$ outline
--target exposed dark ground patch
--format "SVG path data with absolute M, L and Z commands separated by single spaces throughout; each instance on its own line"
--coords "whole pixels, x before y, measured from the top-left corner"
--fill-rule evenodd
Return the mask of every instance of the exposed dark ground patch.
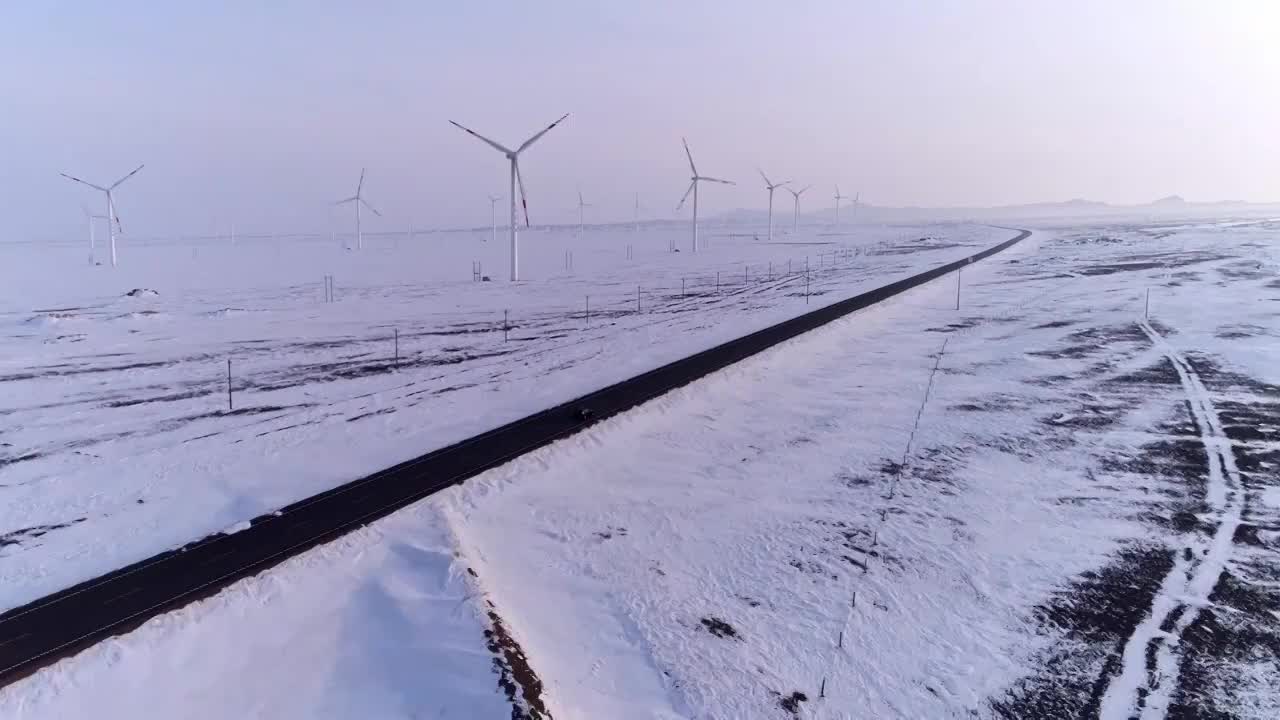
M 807 702 L 808 698 L 805 693 L 798 691 L 794 691 L 790 695 L 782 696 L 779 694 L 780 700 L 779 705 L 786 711 L 794 716 L 798 717 L 801 707 L 801 703 Z
M 1070 333 L 1061 340 L 1055 348 L 1027 352 L 1029 356 L 1056 360 L 1067 359 L 1084 359 L 1100 354 L 1113 354 L 1118 350 L 1117 345 L 1121 343 L 1131 343 L 1141 347 L 1150 346 L 1150 341 L 1136 324 L 1126 323 L 1121 325 L 1097 326 Z
M 1280 488 L 1280 451 L 1269 446 L 1251 447 L 1241 443 L 1231 448 L 1247 495 L 1241 523 L 1233 537 L 1233 554 L 1226 571 L 1221 574 L 1206 606 L 1183 634 L 1183 651 L 1179 663 L 1179 683 L 1174 693 L 1168 715 L 1171 720 L 1235 718 L 1232 707 L 1252 707 L 1258 688 L 1249 682 L 1267 681 L 1237 669 L 1252 668 L 1255 672 L 1280 664 L 1280 509 L 1261 500 L 1264 494 Z M 1226 434 L 1236 442 L 1259 436 L 1258 428 L 1280 426 L 1280 404 L 1217 400 L 1215 404 Z M 1218 375 L 1202 376 L 1207 386 L 1231 388 L 1232 393 L 1251 386 L 1269 387 L 1242 375 L 1217 370 Z M 1204 357 L 1192 364 L 1208 369 L 1214 364 Z
M 1201 252 L 1192 253 L 1132 255 L 1122 258 L 1123 262 L 1091 265 L 1077 268 L 1077 272 L 1083 275 L 1092 276 L 1107 275 L 1116 273 L 1160 269 L 1168 269 L 1224 259 L 1223 255 Z
M 84 521 L 87 517 L 80 517 L 68 522 L 34 526 L 0 534 L 0 548 L 12 545 L 22 545 L 24 541 L 41 537 L 50 532 L 66 528 Z
M 959 330 L 969 329 L 978 325 L 982 322 L 982 318 L 967 318 L 964 320 L 949 324 L 945 326 L 928 328 L 925 332 L 953 332 Z
M 1151 600 L 1172 565 L 1186 534 L 1209 534 L 1213 531 L 1212 513 L 1206 500 L 1208 467 L 1205 449 L 1173 365 L 1163 358 L 1149 367 L 1099 381 L 1096 386 L 1111 397 L 1169 397 L 1174 412 L 1154 428 L 1161 437 L 1142 445 L 1137 452 L 1099 456 L 1095 467 L 1098 492 L 1059 498 L 1068 505 L 1105 500 L 1114 508 L 1117 492 L 1131 496 L 1123 500 L 1124 513 L 1157 531 L 1150 540 L 1126 546 L 1098 570 L 1084 573 L 1034 609 L 1033 619 L 1058 640 L 1036 660 L 1038 669 L 989 702 L 990 709 L 1001 718 L 1097 718 L 1102 694 L 1119 669 L 1120 655 L 1130 634 L 1149 611 Z M 1258 669 L 1280 665 L 1280 565 L 1276 558 L 1280 540 L 1280 510 L 1260 510 L 1258 502 L 1246 503 L 1243 524 L 1235 535 L 1233 557 L 1212 595 L 1211 602 L 1180 637 L 1180 672 L 1168 718 L 1237 718 L 1232 708 L 1254 707 Z M 1279 398 L 1276 387 L 1221 368 L 1212 357 L 1191 355 L 1189 361 L 1211 393 L 1226 434 L 1238 444 L 1232 448 L 1250 498 L 1280 482 L 1280 450 L 1266 443 L 1278 440 L 1271 430 L 1280 430 L 1280 403 L 1260 401 L 1264 397 Z
M 738 638 L 738 634 L 736 630 L 733 626 L 719 618 L 714 616 L 702 618 L 700 621 L 703 627 L 714 636 L 721 638 L 727 638 L 734 639 Z
M 1261 326 L 1245 323 L 1247 324 L 1231 324 L 1221 326 L 1215 334 L 1215 337 L 1222 339 L 1238 339 L 1262 335 L 1271 335 L 1270 331 L 1266 328 Z
M 543 696 L 544 687 L 540 678 L 531 666 L 523 650 L 510 634 L 491 600 L 486 598 L 487 615 L 490 625 L 484 632 L 486 647 L 493 656 L 492 665 L 498 685 L 512 706 L 511 720 L 552 720 L 552 716 L 546 706 Z M 471 578 L 478 579 L 478 574 L 470 566 L 465 569 Z
M 1046 601 L 1033 609 L 1033 616 L 1047 632 L 1060 636 L 1061 640 L 1039 660 L 1041 669 L 1014 684 L 1003 697 L 992 700 L 990 706 L 998 717 L 1014 720 L 1037 718 L 1096 718 L 1106 683 L 1120 670 L 1120 654 L 1128 637 L 1145 616 L 1151 601 L 1174 562 L 1174 550 L 1158 545 L 1134 545 L 1120 550 L 1102 569 L 1084 573 L 1065 587 L 1054 591 Z

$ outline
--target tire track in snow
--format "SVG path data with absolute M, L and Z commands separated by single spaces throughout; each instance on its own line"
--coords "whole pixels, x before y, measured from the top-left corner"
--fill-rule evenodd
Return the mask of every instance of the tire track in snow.
M 1153 600 L 1150 614 L 1138 625 L 1123 647 L 1121 672 L 1113 678 L 1102 697 L 1100 716 L 1103 720 L 1148 719 L 1164 718 L 1178 683 L 1182 633 L 1196 620 L 1223 572 L 1230 557 L 1234 533 L 1242 518 L 1244 502 L 1243 486 L 1228 439 L 1206 387 L 1188 361 L 1145 320 L 1138 325 L 1175 368 L 1188 399 L 1188 404 L 1206 454 L 1209 471 L 1206 499 L 1213 512 L 1214 533 L 1207 539 L 1188 532 L 1185 544 Z

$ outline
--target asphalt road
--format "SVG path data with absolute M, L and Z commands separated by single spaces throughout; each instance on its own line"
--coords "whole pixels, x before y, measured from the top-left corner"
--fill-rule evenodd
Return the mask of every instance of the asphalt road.
M 152 617 L 216 593 L 221 588 L 386 515 L 438 491 L 631 408 L 794 337 L 1007 249 L 1031 234 L 1025 230 L 1009 240 L 971 256 L 836 303 L 669 364 L 560 405 L 330 490 L 253 520 L 249 529 L 230 535 L 217 534 L 53 594 L 0 615 L 0 685 L 7 684 L 112 635 L 125 633 Z

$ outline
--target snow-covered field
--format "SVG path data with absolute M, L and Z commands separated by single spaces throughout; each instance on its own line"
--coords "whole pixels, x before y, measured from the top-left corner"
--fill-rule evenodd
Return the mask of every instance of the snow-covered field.
M 1280 277 L 1280 222 L 1248 224 L 1130 225 L 1044 229 L 1020 246 L 966 270 L 962 310 L 954 310 L 954 285 L 946 279 L 832 324 L 493 471 L 0 690 L 2 717 L 511 717 L 508 696 L 529 716 L 565 718 L 1104 718 L 1277 717 L 1280 705 Z M 568 355 L 567 369 L 602 381 L 631 354 L 709 345 L 732 317 L 734 334 L 804 308 L 792 285 L 760 300 L 701 298 L 699 308 L 724 307 L 701 331 L 667 318 L 661 346 L 629 339 L 624 315 L 588 348 L 603 360 Z M 924 254 L 861 256 L 828 275 L 826 300 L 890 280 L 912 263 L 937 264 L 958 248 Z M 430 407 L 410 416 L 391 384 L 359 388 L 398 412 L 360 439 L 394 455 L 410 435 L 385 438 L 404 418 L 431 421 Z M 531 360 L 521 391 L 534 395 L 561 373 Z M 279 453 L 318 450 L 299 441 L 216 466 L 243 469 Z M 87 522 L 3 550 L 6 565 L 30 553 Z M 49 470 L 0 491 L 34 499 L 31 482 L 59 489 L 61 478 Z M 1009 236 L 1007 231 L 954 228 L 931 235 L 968 232 L 978 245 Z M 144 447 L 130 464 L 145 469 L 161 451 Z M 152 493 L 178 478 L 161 473 L 145 487 Z M 310 430 L 344 452 L 340 433 Z M 97 482 L 131 482 L 98 468 Z M 442 406 L 456 423 L 466 405 Z M 901 269 L 868 270 L 886 260 Z
M 778 233 L 771 245 L 760 228 L 703 229 L 709 246 L 696 253 L 667 251 L 671 244 L 687 243 L 687 226 L 656 225 L 634 232 L 627 227 L 523 236 L 524 283 L 503 283 L 507 245 L 487 241 L 489 233 L 435 233 L 408 239 L 369 237 L 362 251 L 349 251 L 326 239 L 121 243 L 119 268 L 88 266 L 83 246 L 0 245 L 0 611 L 214 532 L 241 527 L 252 517 L 810 309 L 959 257 L 1007 238 L 1013 231 L 983 226 L 804 228 L 796 235 Z M 495 277 L 494 282 L 471 282 L 472 259 Z M 324 276 L 333 276 L 335 302 L 325 302 Z M 234 392 L 228 409 L 228 359 Z

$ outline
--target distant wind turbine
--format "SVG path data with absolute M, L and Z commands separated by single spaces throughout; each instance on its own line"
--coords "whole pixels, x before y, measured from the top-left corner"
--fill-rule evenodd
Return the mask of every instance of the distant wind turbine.
M 787 190 L 793 194 L 794 203 L 793 218 L 793 234 L 798 230 L 799 204 L 800 196 L 805 192 L 812 187 L 812 185 L 808 185 L 798 191 L 788 187 Z
M 841 200 L 847 200 L 850 198 L 841 195 L 838 185 L 836 185 L 836 192 L 834 196 L 835 204 L 835 225 L 839 226 L 840 204 Z
M 89 250 L 88 259 L 91 266 L 95 264 L 96 244 L 96 234 L 95 221 L 99 219 L 107 219 L 107 216 L 93 214 L 83 202 L 80 207 L 88 222 L 89 236 Z
M 640 229 L 640 207 L 639 192 L 635 193 L 634 214 L 634 232 L 639 233 Z
M 519 271 L 518 237 L 516 219 L 516 191 L 519 186 L 521 204 L 524 210 L 526 227 L 529 227 L 526 197 L 522 180 L 519 173 L 518 155 L 570 115 L 566 114 L 531 137 L 514 150 L 497 143 L 454 121 L 448 121 L 453 125 L 484 142 L 505 155 L 510 160 L 510 251 L 511 281 L 519 281 Z
M 362 167 L 359 179 L 356 194 L 349 198 L 332 203 L 336 206 L 348 203 L 354 203 L 355 209 L 356 234 L 357 238 L 357 249 L 363 249 L 363 239 L 361 225 L 361 207 L 362 205 L 378 216 L 381 216 L 377 210 L 367 203 L 362 194 L 363 179 L 365 174 L 365 169 Z
M 59 173 L 64 177 L 105 193 L 107 205 L 107 215 L 110 237 L 111 263 L 113 267 L 117 266 L 117 256 L 116 241 L 117 231 L 122 232 L 122 227 L 115 209 L 113 191 L 124 182 L 142 169 L 145 165 L 139 165 L 137 168 L 107 187 L 96 185 L 65 173 Z
M 496 202 L 502 198 L 497 195 L 489 195 L 488 198 L 491 204 L 491 239 L 496 242 Z
M 773 236 L 773 197 L 775 189 L 788 185 L 791 181 L 784 181 L 777 183 L 772 183 L 761 169 L 757 168 L 759 173 L 764 180 L 766 188 L 768 192 L 768 240 L 772 242 Z
M 705 181 L 730 185 L 736 184 L 730 181 L 699 175 L 693 160 L 686 139 L 681 138 L 689 161 L 692 174 L 691 183 L 684 196 L 677 207 L 677 212 L 681 209 L 692 192 L 693 198 L 692 241 L 692 250 L 696 253 L 698 249 L 698 229 L 697 220 L 698 198 L 698 185 L 700 181 Z
M 579 228 L 578 235 L 580 238 L 583 234 L 584 226 L 584 207 L 591 207 L 591 204 L 585 203 L 580 189 L 578 192 L 578 202 Z

